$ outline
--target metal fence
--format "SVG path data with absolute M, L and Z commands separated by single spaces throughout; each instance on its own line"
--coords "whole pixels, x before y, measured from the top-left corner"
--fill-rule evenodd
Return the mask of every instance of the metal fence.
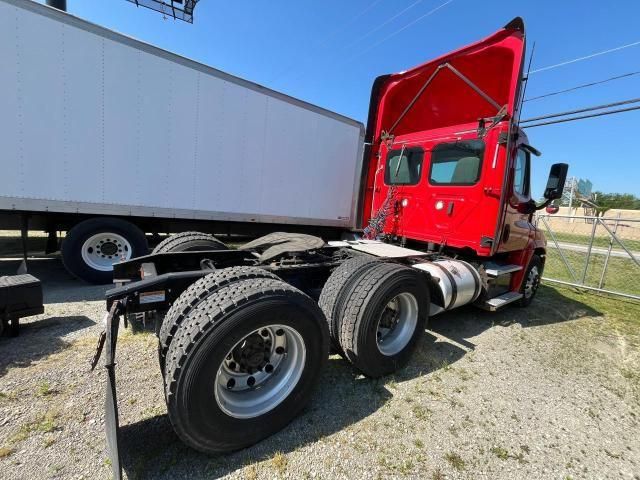
M 543 279 L 549 282 L 567 285 L 619 296 L 640 301 L 640 234 L 640 219 L 581 216 L 553 215 L 542 214 L 535 217 L 535 224 L 545 233 L 548 243 L 545 270 Z

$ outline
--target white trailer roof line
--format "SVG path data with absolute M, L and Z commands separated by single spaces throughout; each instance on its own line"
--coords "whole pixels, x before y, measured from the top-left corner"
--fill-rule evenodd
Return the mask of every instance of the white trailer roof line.
M 121 33 L 106 28 L 76 16 L 39 3 L 33 0 L 0 0 L 6 3 L 50 17 L 56 20 L 135 48 L 202 72 L 273 97 L 306 109 L 355 126 L 364 130 L 363 124 L 359 121 L 338 113 L 288 95 L 223 71 L 189 58 L 169 51 Z
M 0 129 L 6 139 L 0 160 L 3 182 L 0 188 L 0 210 L 93 214 L 358 228 L 364 128 L 359 122 L 112 31 L 29 0 L 0 0 L 0 55 L 8 65 L 0 79 L 4 102 L 0 115 Z

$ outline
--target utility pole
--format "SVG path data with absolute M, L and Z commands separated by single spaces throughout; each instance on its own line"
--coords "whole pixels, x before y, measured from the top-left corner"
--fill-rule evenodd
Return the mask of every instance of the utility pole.
M 65 12 L 67 11 L 66 0 L 46 0 L 46 4 L 49 6 Z
M 569 215 L 572 215 L 572 207 L 574 192 L 574 190 L 575 180 L 573 176 L 570 180 L 570 186 L 569 205 Z

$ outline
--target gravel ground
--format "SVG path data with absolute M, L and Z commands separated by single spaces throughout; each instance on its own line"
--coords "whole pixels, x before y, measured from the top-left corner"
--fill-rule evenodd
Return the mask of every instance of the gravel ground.
M 434 318 L 409 366 L 393 377 L 372 381 L 356 375 L 348 363 L 336 356 L 331 358 L 310 407 L 286 429 L 253 447 L 234 454 L 211 457 L 190 450 L 177 439 L 166 416 L 153 334 L 122 332 L 118 345 L 118 392 L 121 411 L 125 474 L 129 478 L 432 478 L 551 479 L 640 478 L 640 369 L 640 306 L 625 302 L 544 287 L 531 307 L 492 314 L 469 308 Z M 0 338 L 0 477 L 8 479 L 71 478 L 111 478 L 105 447 L 102 414 L 105 376 L 103 367 L 90 372 L 88 365 L 103 318 L 105 287 L 88 286 L 68 276 L 56 256 L 33 258 L 30 271 L 44 281 L 46 314 L 26 320 L 19 338 Z M 18 259 L 0 259 L 0 274 L 14 273 Z

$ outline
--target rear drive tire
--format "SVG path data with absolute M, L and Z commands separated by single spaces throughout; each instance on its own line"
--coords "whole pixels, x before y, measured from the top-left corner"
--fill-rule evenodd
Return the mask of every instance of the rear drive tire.
M 169 418 L 178 436 L 189 446 L 209 454 L 235 450 L 250 446 L 283 428 L 306 406 L 328 356 L 328 330 L 323 314 L 314 301 L 302 292 L 281 281 L 269 279 L 253 279 L 236 282 L 221 288 L 191 311 L 171 343 L 168 351 L 165 376 L 165 389 Z
M 99 284 L 111 283 L 113 279 L 113 264 L 122 260 L 126 260 L 148 254 L 148 246 L 144 232 L 132 223 L 117 218 L 105 217 L 103 218 L 94 218 L 83 221 L 71 228 L 64 239 L 61 250 L 63 264 L 68 271 L 77 277 L 90 283 Z
M 343 308 L 344 300 L 350 289 L 361 273 L 371 268 L 381 261 L 378 257 L 367 256 L 360 256 L 347 260 L 334 270 L 323 287 L 318 303 L 324 314 L 327 319 L 332 347 L 337 351 L 342 354 L 338 336 L 338 328 L 339 321 L 343 313 Z
M 221 269 L 198 280 L 186 289 L 173 304 L 165 316 L 160 328 L 158 336 L 159 340 L 159 360 L 162 372 L 164 372 L 166 354 L 173 338 L 189 313 L 203 301 L 221 288 L 232 283 L 244 280 L 262 278 L 268 278 L 276 280 L 281 280 L 276 275 L 261 268 L 240 266 L 229 268 Z
M 376 378 L 393 373 L 407 363 L 426 325 L 430 303 L 428 284 L 424 275 L 415 269 L 394 263 L 382 263 L 360 273 L 344 304 L 344 312 L 340 321 L 339 339 L 342 349 L 352 364 L 366 376 Z
M 185 251 L 216 250 L 229 250 L 226 245 L 212 235 L 199 232 L 184 232 L 172 235 L 162 241 L 154 248 L 152 253 L 184 252 Z
M 524 275 L 520 292 L 524 295 L 517 303 L 518 306 L 523 307 L 529 306 L 533 300 L 540 284 L 544 268 L 544 263 L 540 255 L 534 254 L 531 259 Z

